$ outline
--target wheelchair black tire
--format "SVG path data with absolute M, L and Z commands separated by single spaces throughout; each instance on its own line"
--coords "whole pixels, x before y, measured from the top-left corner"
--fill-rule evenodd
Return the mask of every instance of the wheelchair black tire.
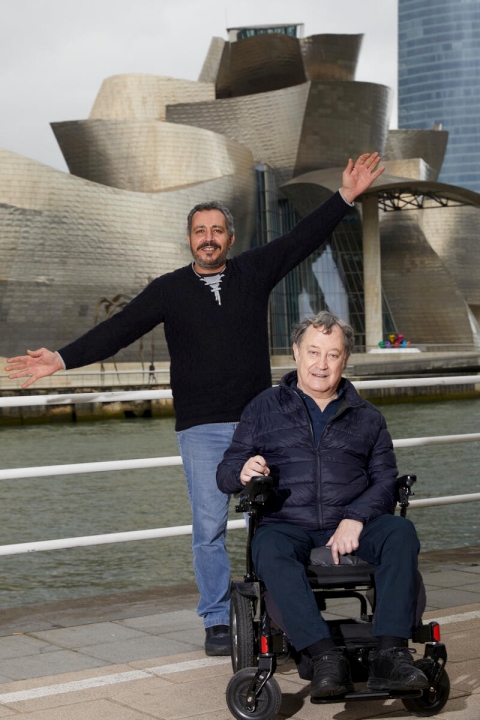
M 450 691 L 450 684 L 449 677 L 445 669 L 436 685 L 433 689 L 426 689 L 420 697 L 414 698 L 403 698 L 402 702 L 406 710 L 418 717 L 430 717 L 440 712 L 445 705 L 449 697 Z M 430 658 L 422 658 L 414 663 L 418 667 L 430 678 L 434 672 L 435 664 Z
M 233 589 L 231 597 L 230 616 L 231 640 L 231 656 L 233 672 L 235 673 L 244 668 L 249 668 L 257 665 L 257 659 L 256 636 L 253 618 L 253 600 L 244 596 Z
M 272 676 L 268 679 L 261 691 L 257 701 L 255 710 L 251 712 L 246 709 L 246 698 L 249 687 L 257 672 L 257 668 L 253 667 L 240 670 L 229 681 L 226 692 L 227 705 L 232 715 L 238 720 L 273 720 L 277 715 L 280 709 L 281 701 L 282 697 L 280 688 L 276 680 Z

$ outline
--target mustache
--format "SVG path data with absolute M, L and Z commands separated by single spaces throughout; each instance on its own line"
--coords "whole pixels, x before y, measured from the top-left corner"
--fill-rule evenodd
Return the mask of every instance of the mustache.
M 220 249 L 220 245 L 213 241 L 206 241 L 199 245 L 197 249 L 200 250 L 206 247 L 212 247 L 218 249 Z

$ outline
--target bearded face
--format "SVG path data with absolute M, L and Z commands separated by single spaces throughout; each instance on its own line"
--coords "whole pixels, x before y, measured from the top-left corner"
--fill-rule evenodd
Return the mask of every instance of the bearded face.
M 228 236 L 226 221 L 222 212 L 218 210 L 208 210 L 196 212 L 192 219 L 192 227 L 188 241 L 195 264 L 195 269 L 201 272 L 213 274 L 225 266 L 228 252 L 234 241 L 234 236 Z

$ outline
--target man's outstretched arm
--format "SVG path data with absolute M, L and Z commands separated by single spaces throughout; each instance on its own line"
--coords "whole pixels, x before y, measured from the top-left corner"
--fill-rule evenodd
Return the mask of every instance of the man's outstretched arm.
M 250 262 L 251 272 L 259 272 L 260 281 L 264 281 L 273 288 L 283 277 L 313 252 L 321 249 L 345 215 L 353 211 L 349 207 L 384 172 L 384 167 L 378 167 L 381 159 L 378 152 L 361 154 L 355 162 L 350 158 L 342 174 L 342 182 L 338 192 L 334 193 L 324 202 L 298 222 L 295 227 L 282 236 L 266 244 L 253 249 L 241 256 Z
M 57 353 L 44 348 L 33 351 L 28 350 L 26 355 L 9 358 L 5 369 L 11 379 L 29 377 L 22 387 L 27 388 L 40 378 L 48 376 L 60 370 L 81 367 L 103 360 L 114 355 L 121 349 L 129 345 L 164 320 L 164 310 L 163 293 L 161 289 L 161 277 L 152 282 L 120 312 L 103 321 L 69 344 L 60 348 Z
M 53 352 L 45 348 L 41 348 L 34 351 L 27 350 L 27 355 L 14 357 L 7 359 L 7 365 L 5 369 L 11 379 L 26 377 L 29 379 L 22 385 L 22 388 L 27 388 L 40 378 L 49 376 L 60 370 L 64 369 L 64 365 L 58 353 Z

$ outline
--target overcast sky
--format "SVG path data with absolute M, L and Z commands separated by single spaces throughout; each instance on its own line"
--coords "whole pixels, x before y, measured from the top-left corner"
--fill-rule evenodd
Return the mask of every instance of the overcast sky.
M 193 80 L 197 80 L 212 37 L 227 38 L 226 27 L 261 24 L 305 23 L 305 36 L 322 33 L 364 34 L 356 80 L 380 83 L 397 89 L 397 0 L 75 0 L 0 0 L 0 146 L 62 170 L 67 169 L 49 122 L 87 119 L 103 79 L 113 75 L 128 73 L 144 73 Z M 396 101 L 391 124 L 396 128 Z

